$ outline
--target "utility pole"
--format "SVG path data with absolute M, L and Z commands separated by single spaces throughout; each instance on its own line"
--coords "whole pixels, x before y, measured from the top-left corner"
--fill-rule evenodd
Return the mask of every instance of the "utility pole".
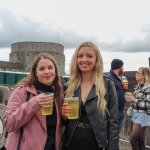
M 149 69 L 150 67 L 150 56 L 149 58 Z
M 59 30 L 58 32 L 58 44 L 59 42 Z

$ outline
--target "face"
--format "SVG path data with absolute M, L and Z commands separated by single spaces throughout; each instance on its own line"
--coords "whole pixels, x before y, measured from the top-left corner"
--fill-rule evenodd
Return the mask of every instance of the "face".
M 38 62 L 36 70 L 36 75 L 38 79 L 38 81 L 46 85 L 51 85 L 51 84 L 55 78 L 56 74 L 55 73 L 55 67 L 52 61 L 48 59 L 42 59 Z
M 118 74 L 118 75 L 122 75 L 124 72 L 124 68 L 122 66 L 120 69 L 119 67 Z
M 89 72 L 92 72 L 94 67 L 95 67 L 96 61 L 96 56 L 94 50 L 87 46 L 83 46 L 85 47 L 81 47 L 78 53 L 77 59 L 77 63 L 78 67 L 81 71 L 82 72 L 87 72 L 85 73 Z
M 140 83 L 143 83 L 144 81 L 144 77 L 142 71 L 142 69 L 138 69 L 138 70 L 135 76 L 136 76 L 136 80 Z

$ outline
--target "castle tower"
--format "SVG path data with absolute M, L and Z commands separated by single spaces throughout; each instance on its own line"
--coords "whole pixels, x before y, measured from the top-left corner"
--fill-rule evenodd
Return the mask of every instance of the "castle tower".
M 18 71 L 23 71 L 28 72 L 30 68 L 32 62 L 35 56 L 42 52 L 45 52 L 50 54 L 54 56 L 54 57 L 58 63 L 58 66 L 61 74 L 64 75 L 65 73 L 65 60 L 64 49 L 63 45 L 57 43 L 47 42 L 30 42 L 26 41 L 28 42 L 21 42 L 13 43 L 11 46 L 11 53 L 9 55 L 9 59 L 10 63 L 14 63 L 18 64 Z M 24 66 L 24 68 L 21 67 Z

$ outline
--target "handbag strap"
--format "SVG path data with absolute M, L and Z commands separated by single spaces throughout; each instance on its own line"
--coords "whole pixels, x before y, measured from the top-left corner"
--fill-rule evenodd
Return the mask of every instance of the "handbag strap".
M 21 138 L 23 134 L 23 127 L 21 127 L 20 130 L 20 134 L 18 143 L 17 148 L 17 150 L 21 149 L 20 148 Z
M 20 134 L 18 143 L 17 148 L 17 150 L 20 150 L 20 146 L 21 140 L 23 133 L 23 127 L 24 127 L 23 125 L 20 129 Z M 27 95 L 26 102 L 29 101 L 30 94 L 31 93 L 27 91 Z

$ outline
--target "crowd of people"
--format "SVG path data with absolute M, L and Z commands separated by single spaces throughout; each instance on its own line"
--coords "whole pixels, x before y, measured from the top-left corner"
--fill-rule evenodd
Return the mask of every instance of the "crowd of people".
M 124 106 L 126 101 L 131 102 L 133 109 L 133 116 L 131 119 L 133 123 L 132 131 L 129 139 L 133 150 L 144 150 L 145 148 L 144 133 L 147 126 L 150 126 L 150 69 L 147 67 L 140 67 L 135 75 L 136 77 L 137 85 L 134 92 L 130 95 L 125 94 L 128 89 L 128 84 L 125 86 L 122 85 L 122 81 L 124 70 L 124 62 L 121 60 L 116 58 L 112 60 L 109 74 L 104 75 L 103 59 L 99 49 L 93 42 L 83 42 L 76 49 L 72 57 L 70 67 L 70 78 L 68 82 L 62 84 L 60 75 L 56 60 L 49 53 L 40 53 L 33 61 L 29 75 L 19 82 L 15 87 L 9 98 L 4 118 L 4 127 L 8 134 L 5 146 L 7 150 L 78 150 L 84 149 L 89 150 L 120 150 L 119 141 L 119 135 L 123 122 L 125 114 Z M 79 117 L 76 119 L 69 119 L 68 116 L 73 110 L 68 103 L 64 102 L 64 98 L 68 98 L 70 97 L 78 97 L 79 101 Z M 52 115 L 42 115 L 42 109 L 50 107 L 52 101 Z M 55 93 L 53 97 L 47 94 L 47 92 Z

